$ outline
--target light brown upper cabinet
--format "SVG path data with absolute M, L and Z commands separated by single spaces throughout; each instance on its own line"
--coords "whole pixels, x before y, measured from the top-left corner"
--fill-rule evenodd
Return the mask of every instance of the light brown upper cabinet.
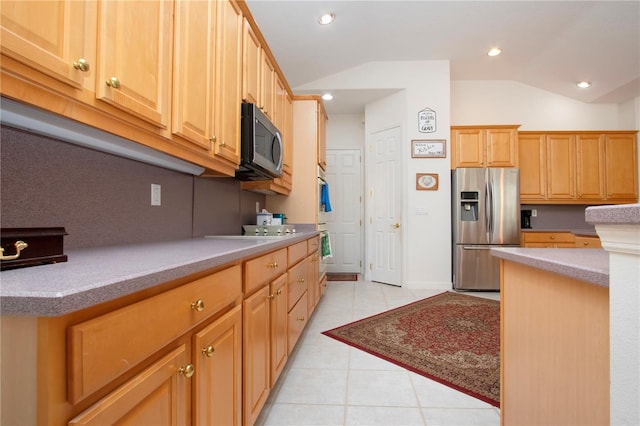
M 451 168 L 474 167 L 518 167 L 517 145 L 518 135 L 517 130 L 520 125 L 502 125 L 498 126 L 451 126 Z
M 173 133 L 185 139 L 185 144 L 207 155 L 212 155 L 213 144 L 217 137 L 214 118 L 216 106 L 215 80 L 217 67 L 216 54 L 216 0 L 195 2 L 181 1 L 176 3 L 175 25 L 174 80 L 173 92 L 172 127 Z
M 622 202 L 637 202 L 638 198 L 638 177 L 637 132 L 629 132 L 625 133 L 611 133 L 605 134 L 605 153 L 606 195 L 608 200 L 619 200 Z
M 16 1 L 3 1 L 0 10 L 1 17 L 0 50 L 2 54 L 39 71 L 69 86 L 80 89 L 86 87 L 93 90 L 96 63 L 95 28 L 97 10 L 95 2 L 84 2 L 72 0 L 37 2 L 20 0 Z
M 204 167 L 206 176 L 233 176 L 239 163 L 240 105 L 242 99 L 263 106 L 271 119 L 286 123 L 286 117 L 275 118 L 276 84 L 292 96 L 285 78 L 274 59 L 246 4 L 237 0 L 174 1 L 170 0 L 130 1 L 82 1 L 54 0 L 43 2 L 7 1 L 2 1 L 0 29 L 0 93 L 4 96 L 79 122 Z M 269 87 L 266 92 L 268 107 L 264 107 L 265 84 Z M 286 106 L 282 101 L 278 105 L 286 116 Z
M 154 125 L 168 130 L 170 117 L 172 74 L 173 1 L 110 1 L 100 2 L 99 11 L 97 55 L 100 58 L 96 72 L 96 97 L 107 102 Z
M 243 15 L 237 3 L 231 0 L 225 1 L 216 1 L 218 9 L 217 48 L 218 71 L 216 79 L 217 106 L 215 112 L 217 132 L 215 146 L 215 154 L 224 158 L 235 164 L 239 164 L 240 150 L 240 138 L 242 67 L 242 35 Z
M 255 31 L 246 18 L 243 21 L 243 70 L 242 87 L 243 92 L 242 97 L 244 101 L 255 104 L 259 106 L 261 96 L 260 92 L 262 73 L 261 75 L 262 56 L 261 43 Z
M 318 164 L 324 171 L 326 168 L 326 124 L 328 119 L 326 111 L 323 102 L 318 102 L 317 117 L 317 152 Z
M 202 153 L 225 164 L 231 172 L 239 164 L 240 150 L 240 109 L 241 91 L 243 15 L 237 3 L 231 0 L 218 1 L 211 0 L 198 2 L 182 1 L 176 2 L 176 19 L 174 67 L 173 133 L 184 138 L 176 140 Z
M 571 132 L 567 131 L 539 132 L 524 131 L 519 133 L 520 194 L 522 203 L 563 204 L 590 204 L 635 203 L 638 198 L 637 132 L 629 131 L 591 131 Z
M 267 55 L 263 53 L 262 58 L 261 75 L 262 73 L 261 84 L 261 102 L 258 104 L 263 113 L 269 117 L 274 122 L 275 96 L 276 74 L 274 66 L 271 60 Z

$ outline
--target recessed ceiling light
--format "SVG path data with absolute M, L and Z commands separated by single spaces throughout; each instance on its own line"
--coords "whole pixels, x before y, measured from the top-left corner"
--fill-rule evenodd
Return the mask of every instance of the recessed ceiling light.
M 582 81 L 575 84 L 580 88 L 587 88 L 591 87 L 592 84 L 590 82 L 586 81 Z
M 322 95 L 322 97 L 323 99 L 328 101 L 333 99 L 333 95 L 329 93 L 326 93 Z
M 500 48 L 496 47 L 494 47 L 487 52 L 487 55 L 492 57 L 500 55 L 502 52 L 502 50 Z
M 335 14 L 333 13 L 327 13 L 322 15 L 321 15 L 318 21 L 321 25 L 327 25 L 333 22 L 335 18 Z

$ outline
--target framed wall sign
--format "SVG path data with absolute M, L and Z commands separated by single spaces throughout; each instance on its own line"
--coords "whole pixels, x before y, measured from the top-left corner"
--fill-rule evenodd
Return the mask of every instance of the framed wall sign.
M 416 173 L 416 190 L 438 190 L 438 173 Z
M 435 140 L 412 140 L 411 154 L 413 158 L 446 158 L 446 140 L 442 139 L 438 140 L 434 139 Z

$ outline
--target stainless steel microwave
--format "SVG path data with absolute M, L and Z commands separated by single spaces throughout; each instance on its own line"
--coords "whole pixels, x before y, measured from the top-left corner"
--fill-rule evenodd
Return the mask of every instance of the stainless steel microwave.
M 235 175 L 238 180 L 268 180 L 282 176 L 283 148 L 281 135 L 279 131 L 263 112 L 255 104 L 247 103 L 242 103 L 241 112 L 241 163 Z

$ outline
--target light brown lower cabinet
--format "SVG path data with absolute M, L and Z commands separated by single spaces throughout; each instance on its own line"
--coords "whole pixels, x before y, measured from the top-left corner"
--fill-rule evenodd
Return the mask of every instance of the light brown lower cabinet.
M 2 424 L 93 425 L 113 424 L 202 425 L 254 425 L 270 391 L 283 370 L 293 347 L 308 322 L 307 285 L 315 286 L 319 283 L 308 283 L 310 261 L 316 254 L 308 255 L 307 241 L 285 248 L 224 268 L 175 280 L 147 290 L 63 316 L 46 318 L 2 317 L 2 384 L 13 391 L 2 395 Z M 18 346 L 25 349 L 18 355 L 14 348 Z M 295 263 L 289 270 L 288 259 Z
M 590 236 L 576 235 L 571 232 L 522 232 L 521 242 L 523 247 L 528 248 L 602 248 L 600 240 L 597 236 Z

